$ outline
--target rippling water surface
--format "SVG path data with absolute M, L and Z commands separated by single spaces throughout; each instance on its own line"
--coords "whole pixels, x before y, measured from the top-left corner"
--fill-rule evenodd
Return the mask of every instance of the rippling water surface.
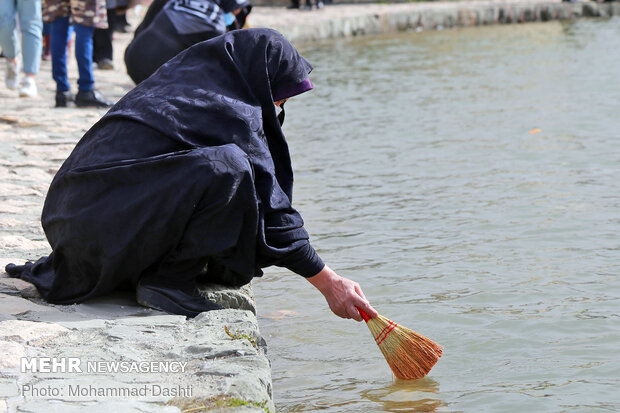
M 280 412 L 552 412 L 567 411 L 594 412 L 620 411 L 620 88 L 620 19 L 505 26 L 394 35 L 321 44 L 303 51 L 315 68 L 312 77 L 316 90 L 288 102 L 286 127 L 296 172 L 295 204 L 304 217 L 314 245 L 326 262 L 339 273 L 359 281 L 370 300 L 382 314 L 439 342 L 445 347 L 444 356 L 426 379 L 408 382 L 395 380 L 365 326 L 332 316 L 321 295 L 299 276 L 274 268 L 254 283 L 262 332 L 266 336 L 273 365 L 274 398 Z

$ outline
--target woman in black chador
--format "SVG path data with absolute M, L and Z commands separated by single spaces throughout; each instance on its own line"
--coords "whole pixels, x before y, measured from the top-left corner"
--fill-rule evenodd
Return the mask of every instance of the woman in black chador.
M 376 316 L 357 283 L 339 276 L 322 262 L 310 244 L 301 216 L 292 206 L 293 173 L 287 144 L 281 128 L 284 111 L 277 115 L 276 108 L 288 98 L 313 88 L 307 76 L 313 68 L 280 33 L 267 29 L 248 29 L 229 33 L 195 45 L 165 64 L 157 73 L 132 90 L 84 135 L 55 177 L 49 189 L 42 215 L 42 224 L 53 251 L 49 256 L 21 266 L 9 264 L 5 270 L 12 276 L 34 283 L 43 297 L 52 303 L 71 304 L 109 293 L 126 284 L 135 286 L 138 302 L 146 306 L 192 317 L 203 311 L 221 308 L 197 294 L 197 280 L 237 286 L 249 283 L 253 277 L 262 275 L 261 268 L 273 265 L 282 266 L 306 278 L 324 294 L 333 312 L 341 317 L 361 320 L 355 305 Z

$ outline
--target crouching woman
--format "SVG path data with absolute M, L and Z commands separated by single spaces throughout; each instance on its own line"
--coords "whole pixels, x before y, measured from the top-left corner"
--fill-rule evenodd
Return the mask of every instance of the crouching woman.
M 162 67 L 159 71 L 127 94 L 83 136 L 54 178 L 47 195 L 41 221 L 53 252 L 34 263 L 6 266 L 7 273 L 35 284 L 43 297 L 52 303 L 69 304 L 112 293 L 127 284 L 135 289 L 139 304 L 188 317 L 220 307 L 197 293 L 197 282 L 212 282 L 239 287 L 262 275 L 262 268 L 274 265 L 285 267 L 302 276 L 319 289 L 336 315 L 361 321 L 356 305 L 372 316 L 377 316 L 357 283 L 340 276 L 326 266 L 310 244 L 301 215 L 292 207 L 293 173 L 287 143 L 282 130 L 284 101 L 313 88 L 308 76 L 312 67 L 281 34 L 264 28 L 231 32 L 190 47 Z M 283 110 L 277 115 L 277 105 Z

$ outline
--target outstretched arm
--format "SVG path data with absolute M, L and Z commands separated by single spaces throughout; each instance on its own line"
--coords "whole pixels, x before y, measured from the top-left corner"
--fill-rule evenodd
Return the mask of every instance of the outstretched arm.
M 356 308 L 356 306 L 360 308 L 373 318 L 378 315 L 377 311 L 371 306 L 360 287 L 356 282 L 338 275 L 331 269 L 326 264 L 319 273 L 306 279 L 313 285 L 324 295 L 332 312 L 338 316 L 344 318 L 351 318 L 362 322 L 362 318 Z

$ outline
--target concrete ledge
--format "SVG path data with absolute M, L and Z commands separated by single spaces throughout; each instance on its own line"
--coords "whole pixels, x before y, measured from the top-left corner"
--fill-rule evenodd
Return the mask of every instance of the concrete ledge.
M 266 344 L 259 332 L 251 288 L 227 289 L 220 286 L 204 286 L 202 292 L 229 309 L 204 313 L 193 319 L 163 313 L 138 306 L 131 294 L 93 300 L 86 303 L 68 306 L 49 305 L 35 295 L 30 284 L 8 278 L 4 272 L 0 277 L 0 314 L 0 402 L 1 412 L 80 412 L 86 409 L 90 412 L 180 412 L 191 408 L 203 406 L 220 411 L 262 412 L 275 410 L 272 398 L 270 363 L 266 356 Z M 31 368 L 42 360 L 63 361 L 59 367 L 44 366 L 42 372 Z M 76 368 L 69 368 L 69 363 L 80 363 Z
M 291 41 L 297 43 L 317 41 L 328 39 L 377 34 L 409 30 L 426 30 L 496 24 L 505 24 L 559 20 L 568 20 L 581 17 L 608 17 L 620 14 L 620 2 L 599 3 L 591 2 L 525 1 L 492 1 L 422 2 L 416 3 L 334 5 L 313 11 L 289 10 L 283 8 L 255 7 L 250 17 L 250 24 L 254 27 L 271 27 L 281 32 Z

